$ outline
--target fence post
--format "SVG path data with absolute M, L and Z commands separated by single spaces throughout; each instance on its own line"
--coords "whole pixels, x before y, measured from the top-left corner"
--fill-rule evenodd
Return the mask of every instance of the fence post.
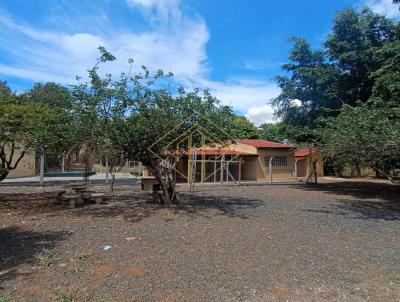
M 239 181 L 238 179 L 239 183 L 239 187 L 240 186 L 241 178 L 241 173 L 242 175 L 241 171 L 242 172 L 241 170 L 242 160 L 240 157 L 238 162 L 239 166 Z
M 65 156 L 63 153 L 61 163 L 62 174 L 63 173 L 65 172 Z
M 220 173 L 220 180 L 221 184 L 223 183 L 223 179 L 224 163 L 225 156 L 224 154 L 221 158 L 221 162 Z
M 105 184 L 108 184 L 109 178 L 109 167 L 108 162 L 108 158 L 107 154 L 105 158 L 106 172 L 106 177 Z
M 42 149 L 40 156 L 40 185 L 43 185 L 44 183 L 44 160 L 45 160 L 44 156 L 44 152 Z
M 317 177 L 317 160 L 316 160 L 314 161 L 313 162 L 313 168 L 314 172 L 315 184 L 319 183 L 318 182 Z
M 201 182 L 202 184 L 205 180 L 206 164 L 205 159 L 206 161 L 205 151 L 206 153 L 205 146 L 205 137 L 203 133 L 201 135 L 201 149 L 200 149 L 202 153 L 201 160 L 202 158 L 201 165 Z
M 214 184 L 216 181 L 216 175 L 217 177 L 216 173 L 217 175 L 216 164 L 216 159 L 214 162 Z
M 272 183 L 272 163 L 273 157 L 270 157 L 269 162 L 269 181 L 271 185 Z

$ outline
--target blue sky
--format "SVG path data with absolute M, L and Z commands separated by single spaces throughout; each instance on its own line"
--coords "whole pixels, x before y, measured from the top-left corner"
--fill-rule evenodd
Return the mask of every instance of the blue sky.
M 287 40 L 290 35 L 303 36 L 315 47 L 319 47 L 330 29 L 335 12 L 343 8 L 368 6 L 375 11 L 393 18 L 399 18 L 399 10 L 391 4 L 392 0 L 343 0 L 275 1 L 255 0 L 251 1 L 237 0 L 119 0 L 38 0 L 34 1 L 18 0 L 1 0 L 0 5 L 0 80 L 6 80 L 14 90 L 22 91 L 30 87 L 35 82 L 55 81 L 65 85 L 73 83 L 76 75 L 84 76 L 95 60 L 98 46 L 103 45 L 117 57 L 118 61 L 104 69 L 115 75 L 127 70 L 127 60 L 132 57 L 139 66 L 143 64 L 154 70 L 160 68 L 174 73 L 178 82 L 188 88 L 208 88 L 225 104 L 231 105 L 237 112 L 247 116 L 256 123 L 271 121 L 273 110 L 267 101 L 279 94 L 279 89 L 273 80 L 274 76 L 282 73 L 280 67 L 287 59 L 290 46 Z

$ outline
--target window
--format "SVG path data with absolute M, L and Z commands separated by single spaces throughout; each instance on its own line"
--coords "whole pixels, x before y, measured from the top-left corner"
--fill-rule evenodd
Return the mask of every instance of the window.
M 284 167 L 288 166 L 288 160 L 287 156 L 273 156 L 272 162 L 272 166 L 275 167 Z M 271 157 L 265 157 L 265 164 L 268 168 L 269 165 L 269 162 Z

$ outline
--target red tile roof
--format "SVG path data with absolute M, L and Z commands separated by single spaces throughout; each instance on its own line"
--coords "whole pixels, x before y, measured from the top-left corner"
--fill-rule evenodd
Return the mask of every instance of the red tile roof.
M 318 151 L 318 149 L 309 147 L 310 148 L 303 148 L 295 151 L 295 157 L 304 157 L 308 156 L 317 151 Z
M 256 155 L 258 154 L 253 154 L 251 153 L 234 150 L 220 149 L 221 150 L 215 149 L 208 149 L 206 150 L 197 150 L 197 155 Z M 184 152 L 187 154 L 192 154 L 192 152 L 188 151 L 190 152 Z
M 240 140 L 239 142 L 244 144 L 253 146 L 259 148 L 273 148 L 288 149 L 293 147 L 293 145 L 288 144 L 284 144 L 270 141 L 258 139 L 249 139 L 245 140 Z

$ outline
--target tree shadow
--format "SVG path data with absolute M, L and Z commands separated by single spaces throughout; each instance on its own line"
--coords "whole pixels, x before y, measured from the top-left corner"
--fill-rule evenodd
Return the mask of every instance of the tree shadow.
M 221 215 L 233 218 L 247 219 L 250 214 L 246 212 L 248 209 L 255 208 L 263 204 L 262 200 L 239 197 L 224 196 L 224 197 L 207 194 L 205 196 L 204 192 L 182 192 L 178 193 L 178 203 L 167 206 L 154 203 L 150 193 L 138 192 L 134 192 L 123 196 L 117 196 L 113 197 L 105 204 L 94 206 L 85 207 L 78 210 L 71 211 L 75 216 L 88 215 L 96 217 L 124 217 L 126 221 L 134 223 L 139 222 L 146 218 L 157 214 L 161 211 L 169 211 L 174 214 L 181 215 L 187 215 L 192 217 L 197 216 L 206 218 L 210 218 Z
M 400 186 L 383 183 L 361 182 L 337 182 L 333 183 L 328 183 L 296 185 L 295 188 L 301 188 L 308 191 L 317 191 L 326 193 L 331 194 L 348 196 L 349 195 L 355 198 L 362 199 L 380 199 L 384 201 L 391 202 L 400 202 Z
M 210 218 L 210 216 L 226 216 L 232 218 L 237 218 L 248 219 L 250 215 L 249 210 L 263 205 L 264 201 L 257 199 L 234 196 L 227 196 L 215 195 L 203 192 L 181 192 L 179 195 L 179 204 L 176 205 L 174 209 L 176 213 L 182 213 L 191 216 L 201 216 Z
M 327 183 L 297 186 L 296 187 L 306 191 L 321 192 L 341 196 L 351 196 L 353 199 L 337 199 L 332 203 L 320 210 L 306 210 L 311 212 L 326 213 L 354 217 L 352 218 L 367 219 L 396 220 L 400 220 L 400 186 L 381 183 L 355 182 L 349 182 L 347 183 Z
M 56 246 L 58 242 L 65 240 L 69 235 L 67 232 L 49 232 L 51 231 L 41 232 L 28 230 L 18 227 L 6 227 L 4 228 L 0 228 L 0 283 L 6 280 L 12 279 L 17 276 L 17 267 L 22 264 L 33 263 L 37 254 L 44 249 L 52 249 Z

